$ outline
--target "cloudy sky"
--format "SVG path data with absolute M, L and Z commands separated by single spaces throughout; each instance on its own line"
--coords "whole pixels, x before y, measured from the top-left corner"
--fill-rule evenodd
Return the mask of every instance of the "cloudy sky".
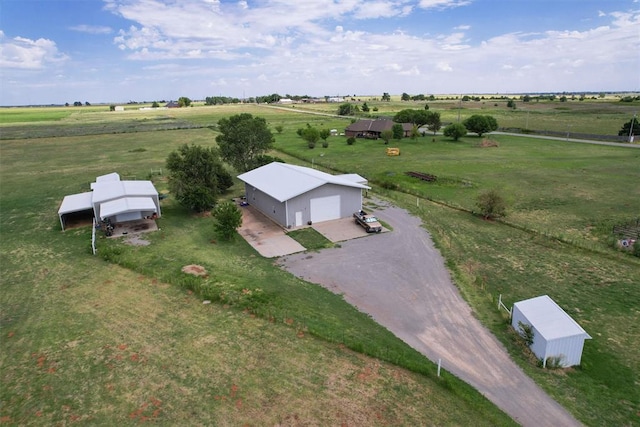
M 80 101 L 90 103 L 174 99 L 184 95 L 196 100 L 211 96 L 247 97 L 274 93 L 318 96 L 355 94 L 364 95 L 398 94 L 493 93 L 610 91 L 640 91 L 640 0 L 137 0 L 0 0 L 0 105 L 44 104 Z

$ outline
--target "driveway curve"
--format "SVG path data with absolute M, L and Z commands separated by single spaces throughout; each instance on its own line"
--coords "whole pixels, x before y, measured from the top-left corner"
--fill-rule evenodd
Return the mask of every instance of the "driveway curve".
M 336 293 L 343 294 L 345 300 L 371 316 L 401 339 L 433 361 L 442 360 L 442 367 L 473 386 L 522 426 L 554 425 L 559 426 L 576 426 L 581 424 L 560 405 L 552 399 L 511 360 L 506 350 L 488 330 L 477 320 L 453 283 L 440 253 L 434 246 L 429 234 L 421 225 L 421 221 L 403 209 L 387 206 L 374 213 L 394 228 L 392 232 L 342 242 L 341 247 L 323 250 L 310 258 L 304 253 L 287 256 L 279 261 L 285 269 L 307 281 L 319 284 Z

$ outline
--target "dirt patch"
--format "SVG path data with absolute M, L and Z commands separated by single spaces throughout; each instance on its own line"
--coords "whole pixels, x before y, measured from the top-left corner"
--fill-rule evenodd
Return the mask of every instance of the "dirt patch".
M 488 138 L 484 138 L 480 144 L 479 143 L 479 147 L 484 148 L 495 147 L 499 147 L 499 143 L 496 141 Z
M 138 235 L 131 235 L 126 240 L 125 238 L 124 243 L 135 246 L 146 246 L 150 245 L 151 242 L 142 238 Z
M 187 265 L 181 268 L 182 272 L 196 276 L 207 276 L 207 270 L 203 267 L 199 265 L 198 265 L 190 264 L 192 265 Z

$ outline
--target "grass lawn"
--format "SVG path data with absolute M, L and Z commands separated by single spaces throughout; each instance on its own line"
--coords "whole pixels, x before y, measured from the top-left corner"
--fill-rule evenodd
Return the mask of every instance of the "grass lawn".
M 131 247 L 116 241 L 99 240 L 100 254 L 120 264 L 89 255 L 90 228 L 60 231 L 56 210 L 64 195 L 86 190 L 96 175 L 114 171 L 140 180 L 163 166 L 167 154 L 182 143 L 212 144 L 214 132 L 204 129 L 0 141 L 1 163 L 0 227 L 3 242 L 0 254 L 1 287 L 0 420 L 9 425 L 44 425 L 73 423 L 135 425 L 148 420 L 170 425 L 196 422 L 207 425 L 261 424 L 396 425 L 454 424 L 513 425 L 510 420 L 473 389 L 447 374 L 437 380 L 434 365 L 336 296 L 287 274 L 260 257 L 241 239 L 229 244 L 215 243 L 210 218 L 190 215 L 166 199 L 159 232 L 147 235 L 153 244 L 148 247 Z M 200 263 L 211 273 L 207 279 L 199 279 L 180 272 L 182 265 Z M 374 354 L 410 366 L 411 371 L 362 354 Z M 164 189 L 163 177 L 156 177 L 159 189 Z M 203 296 L 214 301 L 203 305 Z
M 639 355 L 640 260 L 611 250 L 609 233 L 612 224 L 636 218 L 640 211 L 640 150 L 496 136 L 499 147 L 480 148 L 476 137 L 454 142 L 439 137 L 400 141 L 401 157 L 386 157 L 382 142 L 359 140 L 349 147 L 341 136 L 329 138 L 329 147 L 310 150 L 294 132 L 305 125 L 343 129 L 349 120 L 253 106 L 181 108 L 172 119 L 199 128 L 96 135 L 49 137 L 1 141 L 0 195 L 2 348 L 0 361 L 2 384 L 0 414 L 17 424 L 83 421 L 137 423 L 149 416 L 172 425 L 193 416 L 204 424 L 224 424 L 228 419 L 263 424 L 303 423 L 377 425 L 472 424 L 505 424 L 509 421 L 469 387 L 448 376 L 436 380 L 432 364 L 333 294 L 288 275 L 255 253 L 245 242 L 215 243 L 209 218 L 190 215 L 167 199 L 159 223 L 162 231 L 149 235 L 150 247 L 135 247 L 111 240 L 99 240 L 100 254 L 112 263 L 89 255 L 89 229 L 60 232 L 56 211 L 63 195 L 85 191 L 96 175 L 116 171 L 125 177 L 147 178 L 152 170 L 162 169 L 168 153 L 183 143 L 213 144 L 217 119 L 246 110 L 284 128 L 276 137 L 276 153 L 300 163 L 368 177 L 376 192 L 419 215 L 444 255 L 459 288 L 483 323 L 492 330 L 526 371 L 586 425 L 636 425 L 640 419 Z M 547 293 L 595 338 L 586 342 L 582 367 L 560 371 L 541 370 L 525 356 L 495 304 L 499 293 L 507 303 Z M 495 187 L 508 199 L 509 211 L 505 222 L 486 222 L 469 213 L 480 191 Z M 145 120 L 140 112 L 87 113 L 77 125 L 117 127 Z M 180 273 L 181 266 L 194 263 L 206 267 L 210 277 L 198 278 Z M 428 183 L 403 175 L 410 170 L 438 175 L 437 183 Z M 28 136 L 29 125 L 13 123 L 11 129 L 21 127 Z M 162 176 L 155 176 L 159 189 L 166 188 Z M 387 364 L 382 359 L 406 367 L 409 372 Z M 321 244 L 313 235 L 300 238 Z M 39 133 L 38 122 L 30 128 Z

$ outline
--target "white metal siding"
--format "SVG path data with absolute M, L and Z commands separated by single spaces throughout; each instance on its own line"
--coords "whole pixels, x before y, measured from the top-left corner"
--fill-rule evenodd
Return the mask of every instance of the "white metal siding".
M 142 212 L 138 211 L 134 211 L 136 212 L 129 212 L 121 214 L 116 215 L 116 218 L 115 222 L 123 222 L 135 220 L 142 219 Z
M 310 199 L 310 216 L 312 222 L 321 222 L 340 218 L 340 195 L 333 196 Z

